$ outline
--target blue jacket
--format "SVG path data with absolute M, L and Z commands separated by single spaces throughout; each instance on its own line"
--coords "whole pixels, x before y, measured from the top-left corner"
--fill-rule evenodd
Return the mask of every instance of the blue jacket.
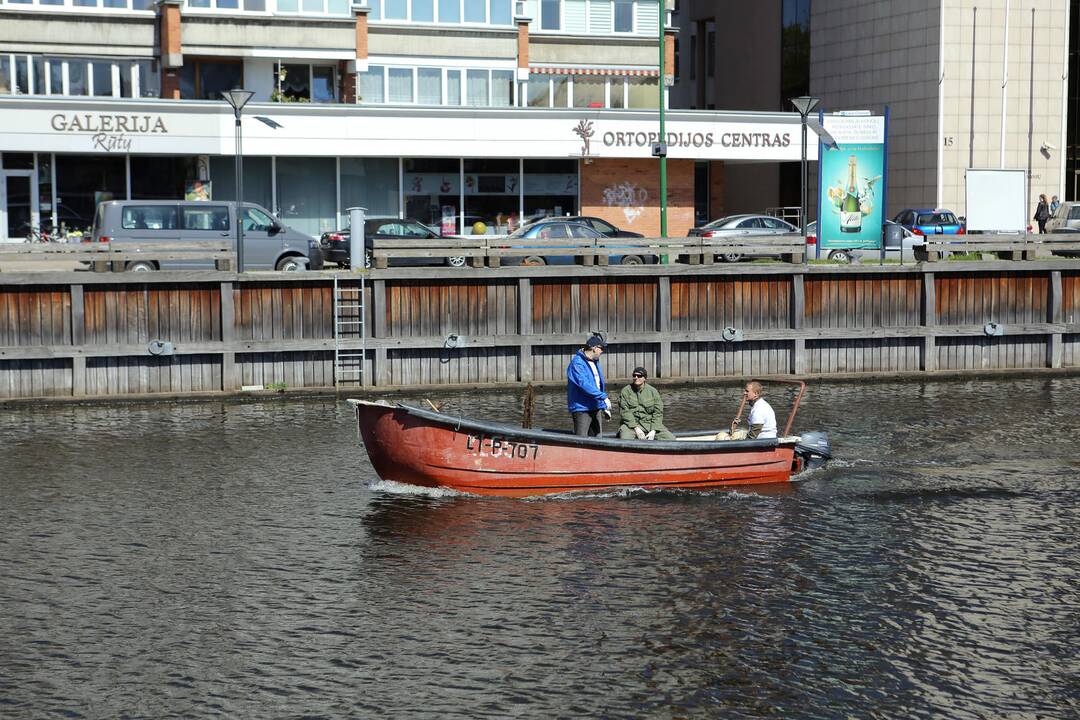
M 571 360 L 567 368 L 567 400 L 569 413 L 598 410 L 605 407 L 606 393 L 606 387 L 603 372 L 598 362 L 595 365 L 600 379 L 598 388 L 588 360 L 582 350 L 578 350 Z

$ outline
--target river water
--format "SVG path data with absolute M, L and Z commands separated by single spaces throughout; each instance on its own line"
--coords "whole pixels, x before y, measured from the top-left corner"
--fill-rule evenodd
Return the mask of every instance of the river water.
M 482 499 L 390 486 L 375 479 L 344 402 L 322 399 L 0 408 L 0 717 L 397 717 L 438 718 L 717 717 L 1060 718 L 1080 716 L 1080 409 L 1077 377 L 918 383 L 813 385 L 796 428 L 829 430 L 838 459 L 784 491 L 640 492 L 527 500 Z M 733 387 L 663 388 L 673 430 L 718 426 L 733 416 L 738 396 Z M 503 420 L 518 417 L 518 393 L 431 396 L 473 416 Z M 539 397 L 539 424 L 567 424 L 560 392 Z

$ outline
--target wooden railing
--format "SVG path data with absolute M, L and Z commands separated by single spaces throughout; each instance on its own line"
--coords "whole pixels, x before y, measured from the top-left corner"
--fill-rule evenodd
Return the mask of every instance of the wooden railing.
M 179 242 L 125 243 L 115 245 L 108 243 L 82 243 L 76 244 L 54 243 L 36 243 L 0 245 L 0 260 L 14 261 L 46 261 L 67 260 L 90 263 L 95 271 L 122 270 L 127 268 L 129 263 L 142 261 L 156 263 L 167 261 L 212 260 L 216 270 L 228 271 L 235 267 L 235 255 L 230 242 L 208 241 Z
M 953 254 L 982 253 L 994 253 L 1001 260 L 1035 260 L 1037 255 L 1056 254 L 1063 251 L 1080 255 L 1080 233 L 1050 233 L 1040 235 L 1030 234 L 1020 235 L 996 234 L 952 235 L 928 236 L 926 244 L 912 248 L 917 261 L 936 262 Z
M 690 264 L 712 264 L 716 258 L 733 259 L 745 257 L 778 256 L 788 262 L 801 262 L 806 246 L 802 235 L 776 235 L 754 240 L 746 237 L 730 238 L 677 237 L 659 238 L 554 238 L 546 240 L 501 237 L 451 238 L 404 240 L 373 238 L 370 243 L 373 268 L 388 268 L 392 259 L 428 258 L 433 259 L 467 258 L 472 267 L 482 267 L 486 263 L 490 268 L 510 264 L 537 259 L 537 264 L 553 257 L 573 257 L 579 265 L 608 265 L 612 256 L 630 257 L 649 262 L 663 256 Z

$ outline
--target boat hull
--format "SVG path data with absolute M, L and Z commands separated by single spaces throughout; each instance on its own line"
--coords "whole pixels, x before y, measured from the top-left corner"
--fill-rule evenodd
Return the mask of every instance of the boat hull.
M 480 495 L 519 496 L 626 488 L 705 488 L 789 482 L 794 461 L 795 439 L 722 442 L 647 442 L 577 437 L 572 435 L 472 422 L 412 408 L 355 401 L 359 432 L 375 470 L 382 479 L 413 485 L 444 488 Z

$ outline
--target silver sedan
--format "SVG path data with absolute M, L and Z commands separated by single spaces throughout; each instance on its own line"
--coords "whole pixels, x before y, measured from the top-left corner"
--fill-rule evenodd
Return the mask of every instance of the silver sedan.
M 778 236 L 801 232 L 794 225 L 773 216 L 757 214 L 743 214 L 724 217 L 700 227 L 692 228 L 687 235 L 708 238 L 728 238 L 744 243 L 757 241 L 767 245 Z M 717 256 L 728 262 L 738 262 L 743 256 L 739 253 L 721 253 Z

